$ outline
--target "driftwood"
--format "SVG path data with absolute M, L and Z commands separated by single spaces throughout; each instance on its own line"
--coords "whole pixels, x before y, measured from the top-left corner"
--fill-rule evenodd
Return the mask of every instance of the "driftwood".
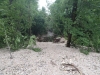
M 71 64 L 62 63 L 61 66 L 65 67 L 63 68 L 68 67 L 73 67 L 74 69 L 65 70 L 63 69 L 64 70 L 61 69 L 59 70 L 64 71 L 77 71 L 80 75 L 84 75 L 75 65 Z
M 53 42 L 56 43 L 65 43 L 66 41 L 66 39 L 62 37 L 58 37 L 54 38 Z
M 60 38 L 55 38 L 53 42 L 56 43 L 60 42 Z

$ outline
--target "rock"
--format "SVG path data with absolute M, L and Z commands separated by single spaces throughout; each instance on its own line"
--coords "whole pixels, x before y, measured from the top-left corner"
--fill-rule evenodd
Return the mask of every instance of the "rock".
M 62 37 L 59 37 L 55 38 L 53 42 L 56 43 L 65 43 L 66 41 L 66 39 Z
M 60 42 L 61 37 L 56 37 L 58 38 L 55 38 L 53 42 L 56 43 Z
M 66 39 L 65 38 L 61 38 L 60 41 L 60 43 L 65 43 L 66 41 Z

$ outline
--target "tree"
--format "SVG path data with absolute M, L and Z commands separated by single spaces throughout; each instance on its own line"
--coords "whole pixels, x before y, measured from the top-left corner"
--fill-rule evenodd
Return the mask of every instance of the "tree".
M 64 29 L 63 20 L 64 10 L 62 6 L 63 5 L 59 5 L 63 3 L 62 2 L 65 0 L 59 1 L 61 0 L 56 0 L 55 3 L 50 6 L 50 12 L 51 18 L 51 22 L 53 26 L 53 29 L 55 30 L 53 30 L 56 35 L 62 35 Z M 59 10 L 60 9 L 62 10 Z
M 57 33 L 61 35 L 62 34 L 66 36 L 67 36 L 68 40 L 67 38 L 67 45 L 65 46 L 70 47 L 71 43 L 77 44 L 80 45 L 91 46 L 97 49 L 95 50 L 98 52 L 97 46 L 98 47 L 100 47 L 98 42 L 96 42 L 97 40 L 95 39 L 97 36 L 99 41 L 100 39 L 99 29 L 98 31 L 100 21 L 99 17 L 96 15 L 100 15 L 99 13 L 100 11 L 99 9 L 100 7 L 99 5 L 100 1 L 98 0 L 93 1 L 95 0 L 56 0 L 55 3 L 50 6 L 50 10 L 52 21 L 53 24 L 55 28 L 54 29 L 58 32 L 60 31 L 61 33 Z M 93 41 L 94 39 L 94 43 Z M 96 44 L 98 43 L 98 45 Z
M 31 29 L 33 34 L 37 35 L 41 35 L 45 34 L 47 30 L 45 29 L 47 28 L 46 24 L 45 20 L 46 22 L 46 18 L 47 16 L 45 8 L 43 6 L 42 10 L 38 11 L 34 18 L 33 22 L 34 20 L 34 22 Z
M 8 41 L 11 48 L 14 49 L 18 49 L 22 47 L 23 47 L 23 46 L 25 43 L 26 37 L 29 38 L 26 33 L 27 33 L 27 30 L 31 28 L 34 17 L 35 13 L 36 15 L 37 9 L 37 1 L 35 0 L 27 0 L 29 1 L 25 0 L 4 0 L 4 2 L 3 0 L 1 4 L 0 2 L 0 14 L 1 12 L 0 17 L 0 19 L 2 24 L 0 24 L 0 27 L 2 27 L 2 30 L 0 30 L 1 34 L 2 34 L 4 35 L 0 36 L 1 39 L 3 39 L 2 41 L 4 44 L 6 39 L 8 40 L 6 41 Z M 5 37 L 4 33 L 3 33 L 6 29 L 7 34 L 6 32 L 7 38 L 3 38 L 4 37 Z
M 73 3 L 71 15 L 71 19 L 73 23 L 72 26 L 73 28 L 75 26 L 74 22 L 76 21 L 77 13 L 78 0 L 74 0 Z M 67 47 L 70 47 L 72 35 L 70 32 L 67 33 L 68 35 Z

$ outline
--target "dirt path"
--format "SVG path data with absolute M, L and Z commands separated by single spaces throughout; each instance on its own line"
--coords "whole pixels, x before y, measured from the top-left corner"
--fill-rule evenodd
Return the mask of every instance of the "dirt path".
M 24 50 L 22 49 L 19 51 L 13 52 L 12 54 L 14 58 L 13 59 L 9 59 L 9 52 L 5 49 L 0 50 L 0 75 L 80 75 L 76 69 L 72 66 L 68 65 L 66 66 L 66 64 L 73 64 L 75 67 L 81 71 L 83 75 L 100 75 L 100 54 L 96 53 L 90 53 L 89 55 L 85 55 L 81 53 L 80 53 L 78 49 L 70 48 L 66 48 L 64 44 L 55 44 L 51 42 L 45 42 L 47 43 L 41 42 L 42 43 L 38 42 L 37 42 L 37 46 L 41 48 L 42 50 L 43 51 L 39 52 L 38 53 L 31 50 L 25 49 Z M 63 65 L 61 64 L 65 64 L 65 65 Z

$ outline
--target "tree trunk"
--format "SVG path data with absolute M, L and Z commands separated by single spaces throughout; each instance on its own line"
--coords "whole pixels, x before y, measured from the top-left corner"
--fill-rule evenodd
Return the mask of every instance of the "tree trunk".
M 70 47 L 71 40 L 72 36 L 72 34 L 68 34 L 68 40 L 66 46 L 69 47 Z
M 71 19 L 74 23 L 76 21 L 77 13 L 77 8 L 78 0 L 73 0 L 73 7 L 71 15 Z M 69 47 L 70 47 L 72 36 L 72 35 L 69 31 L 68 33 L 68 40 L 66 46 Z M 76 25 L 72 24 L 72 28 L 73 27 Z

